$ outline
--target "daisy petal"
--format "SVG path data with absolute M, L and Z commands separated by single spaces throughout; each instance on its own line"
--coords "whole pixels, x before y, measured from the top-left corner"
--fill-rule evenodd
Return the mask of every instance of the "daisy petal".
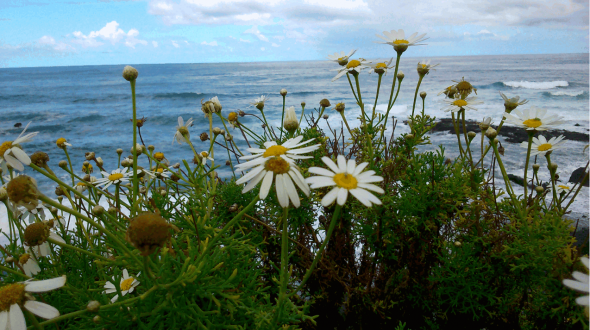
M 24 302 L 24 307 L 29 311 L 34 314 L 42 318 L 47 319 L 51 319 L 59 316 L 60 312 L 54 307 L 44 303 L 36 301 L 29 301 Z
M 62 287 L 66 282 L 66 275 L 63 276 L 45 280 L 37 281 L 25 282 L 25 291 L 30 292 L 39 293 L 46 292 Z
M 348 190 L 343 188 L 341 188 L 338 193 L 337 198 L 337 202 L 340 206 L 344 205 L 347 199 L 348 195 Z
M 21 309 L 18 304 L 14 304 L 10 306 L 10 308 L 8 318 L 9 319 L 10 327 L 11 330 L 26 330 L 26 324 L 25 320 L 24 315 Z

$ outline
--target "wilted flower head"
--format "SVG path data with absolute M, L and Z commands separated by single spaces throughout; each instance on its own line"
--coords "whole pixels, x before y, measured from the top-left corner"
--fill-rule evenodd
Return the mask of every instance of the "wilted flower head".
M 500 93 L 501 97 L 503 98 L 506 111 L 507 112 L 509 113 L 520 105 L 524 105 L 524 104 L 528 103 L 528 100 L 523 100 L 519 102 L 520 97 L 518 96 L 512 97 L 514 98 L 509 98 L 501 92 Z
M 170 239 L 171 235 L 169 231 L 172 227 L 167 221 L 158 214 L 152 213 L 144 213 L 132 219 L 126 233 L 126 240 L 132 244 L 136 248 L 141 251 L 142 256 L 146 256 L 152 253 L 159 247 L 163 247 L 166 242 Z

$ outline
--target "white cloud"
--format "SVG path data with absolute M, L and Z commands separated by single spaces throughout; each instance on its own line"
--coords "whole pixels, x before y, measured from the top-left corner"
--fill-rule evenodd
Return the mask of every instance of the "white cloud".
M 98 47 L 104 44 L 97 39 L 110 42 L 113 46 L 114 45 L 124 40 L 124 44 L 129 47 L 134 48 L 138 44 L 147 45 L 147 41 L 136 38 L 139 34 L 138 29 L 131 29 L 126 33 L 121 29 L 116 21 L 113 21 L 106 24 L 104 27 L 97 31 L 91 31 L 88 35 L 84 35 L 81 31 L 72 32 L 75 39 L 72 40 L 73 43 L 78 44 L 84 47 Z
M 245 34 L 252 34 L 254 35 L 260 40 L 268 42 L 269 40 L 268 38 L 261 33 L 258 29 L 256 25 L 255 25 L 243 32 Z
M 278 44 L 274 43 L 272 43 L 272 46 L 275 47 L 280 47 Z
M 208 42 L 205 41 L 201 42 L 201 45 L 212 46 L 218 46 L 218 45 L 216 41 Z
M 158 42 L 154 41 L 152 41 L 152 43 L 153 47 L 157 48 L 158 46 Z
M 179 48 L 179 46 L 177 42 L 173 40 L 171 41 L 172 45 L 176 48 Z
M 265 47 L 261 47 L 260 49 L 261 51 L 265 51 Z
M 184 43 L 187 45 L 189 45 L 189 42 L 185 40 L 184 39 Z
M 249 43 L 252 41 L 240 38 L 239 41 L 242 42 Z
M 37 40 L 37 44 L 50 47 L 57 51 L 60 51 L 73 50 L 73 47 L 63 42 L 56 42 L 54 38 L 51 36 L 46 35 L 44 36 L 43 36 Z
M 477 35 L 488 34 L 492 34 L 491 32 L 485 29 L 483 30 L 482 30 L 476 33 Z

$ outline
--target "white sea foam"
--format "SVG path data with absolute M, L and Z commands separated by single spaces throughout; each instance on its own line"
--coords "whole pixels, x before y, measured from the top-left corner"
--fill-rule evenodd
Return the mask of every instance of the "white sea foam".
M 556 96 L 573 96 L 573 97 L 581 95 L 585 92 L 583 91 L 568 91 L 570 92 L 564 91 L 551 91 L 550 94 Z
M 502 83 L 506 86 L 515 88 L 538 89 L 549 89 L 559 87 L 568 87 L 569 85 L 567 81 L 557 81 L 539 82 L 519 81 L 521 82 L 512 81 Z

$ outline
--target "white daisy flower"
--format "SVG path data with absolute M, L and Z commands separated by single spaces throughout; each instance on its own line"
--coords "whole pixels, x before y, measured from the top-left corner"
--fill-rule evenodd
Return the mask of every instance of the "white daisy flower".
M 60 315 L 59 311 L 54 307 L 39 301 L 27 299 L 26 293 L 41 293 L 51 291 L 63 287 L 66 282 L 66 275 L 48 280 L 33 281 L 30 279 L 24 282 L 9 284 L 0 288 L 0 318 L 0 330 L 8 329 L 23 330 L 27 329 L 25 318 L 21 308 L 25 308 L 28 311 L 44 319 L 53 319 Z
M 433 69 L 439 65 L 441 64 L 436 64 L 432 65 L 430 64 L 430 60 L 423 60 L 417 64 L 417 71 L 419 74 L 420 75 L 427 75 L 430 71 L 430 69 Z
M 556 191 L 558 195 L 564 192 L 566 193 L 570 191 L 571 187 L 570 187 L 567 185 L 556 185 Z
M 516 108 L 517 106 L 522 105 L 528 103 L 528 100 L 523 100 L 519 102 L 520 97 L 518 96 L 512 97 L 514 98 L 509 98 L 501 92 L 500 93 L 500 94 L 503 99 L 505 103 L 504 104 L 506 108 L 512 110 Z
M 567 141 L 561 141 L 566 137 L 562 135 L 558 137 L 554 137 L 547 141 L 545 137 L 541 135 L 537 137 L 533 137 L 531 148 L 531 156 L 540 155 L 545 155 L 549 152 L 551 152 L 563 145 Z M 525 141 L 521 143 L 521 147 L 522 147 L 528 150 L 528 143 L 529 142 Z M 527 150 L 522 153 L 527 154 Z
M 328 55 L 327 58 L 331 61 L 333 61 L 343 66 L 347 64 L 348 63 L 348 59 L 356 52 L 356 48 L 355 50 L 351 50 L 347 56 L 343 50 L 339 53 L 337 52 L 332 55 Z
M 448 98 L 454 98 L 454 97 L 457 92 L 456 86 L 454 85 L 450 85 L 452 86 L 449 86 L 437 94 L 437 96 L 441 94 L 446 94 L 444 95 Z
M 27 250 L 29 251 L 33 251 L 36 256 L 39 257 L 44 257 L 49 256 L 51 252 L 48 241 L 45 241 L 39 245 L 34 246 L 30 246 Z M 50 230 L 49 234 L 49 238 L 54 239 L 52 240 L 58 241 L 65 244 L 66 243 L 64 239 L 56 233 L 55 232 Z
M 417 36 L 417 32 L 413 34 L 406 39 L 404 29 L 397 30 L 399 31 L 393 30 L 389 31 L 383 31 L 383 36 L 376 34 L 376 36 L 386 42 L 382 42 L 376 41 L 376 43 L 387 44 L 392 45 L 397 52 L 404 52 L 408 46 L 422 45 L 417 42 L 421 42 L 429 38 L 423 38 L 427 33 Z
M 367 191 L 368 190 L 382 194 L 385 193 L 383 189 L 370 183 L 380 182 L 384 179 L 379 176 L 374 176 L 375 172 L 371 170 L 362 172 L 368 164 L 367 162 L 362 163 L 357 166 L 355 161 L 351 159 L 347 161 L 343 155 L 339 155 L 337 159 L 338 166 L 329 157 L 322 157 L 322 161 L 327 165 L 330 170 L 318 167 L 311 167 L 308 169 L 309 173 L 319 174 L 316 176 L 305 179 L 307 183 L 311 184 L 311 188 L 319 188 L 331 186 L 336 186 L 324 196 L 321 202 L 322 206 L 328 206 L 336 200 L 339 206 L 345 205 L 349 192 L 359 200 L 365 206 L 370 207 L 374 204 L 381 205 L 382 203 L 377 197 Z
M 522 111 L 516 109 L 510 113 L 505 112 L 504 115 L 507 124 L 511 124 L 528 130 L 544 131 L 550 129 L 554 126 L 564 123 L 561 116 L 553 115 L 546 116 L 548 110 L 541 108 L 536 108 L 535 106 L 531 106 L 531 108 Z
M 200 151 L 201 158 L 202 156 L 201 165 L 205 166 L 207 160 L 209 160 L 213 162 L 214 160 L 209 154 L 207 151 L 202 151 L 201 153 Z
M 163 168 L 159 167 L 158 167 L 151 171 L 150 175 L 151 175 L 154 177 L 162 179 L 163 178 L 168 178 L 171 176 L 171 172 Z
M 193 123 L 193 119 L 191 117 L 185 124 L 183 118 L 179 116 L 178 119 L 178 125 L 176 128 L 176 132 L 174 136 L 173 143 L 177 140 L 178 144 L 182 144 L 182 142 L 186 142 L 190 140 L 190 135 L 187 127 L 191 127 Z
M 382 74 L 386 75 L 388 69 L 392 69 L 395 68 L 395 65 L 392 66 L 391 64 L 394 58 L 390 58 L 390 60 L 381 62 L 367 64 L 372 68 L 369 70 L 369 74 L 374 72 L 378 74 Z
M 468 97 L 465 99 L 445 99 L 442 101 L 448 104 L 448 106 L 442 109 L 446 112 L 457 112 L 463 109 L 468 109 L 476 111 L 478 110 L 473 106 L 476 105 L 483 104 L 483 101 L 478 100 L 477 97 Z
M 124 296 L 128 293 L 132 293 L 135 287 L 141 283 L 136 279 L 141 273 L 140 271 L 136 277 L 130 277 L 126 268 L 123 271 L 123 277 L 122 277 L 119 285 L 121 292 L 122 296 Z M 117 292 L 115 286 L 111 281 L 107 281 L 104 287 L 105 289 L 104 293 L 107 294 Z M 117 293 L 111 300 L 112 303 L 116 302 L 119 297 Z M 113 277 L 113 283 L 115 280 Z
M 564 279 L 563 282 L 564 285 L 570 288 L 586 294 L 587 295 L 576 298 L 576 303 L 583 306 L 589 306 L 589 301 L 590 297 L 589 292 L 589 277 L 588 275 L 578 271 L 574 271 L 572 275 L 575 280 L 568 279 Z M 580 259 L 588 271 L 589 265 L 589 257 L 582 257 Z
M 30 277 L 39 273 L 41 270 L 39 266 L 38 262 L 32 253 L 30 253 L 29 248 L 30 247 L 25 247 L 25 253 L 20 256 L 19 258 L 19 262 L 24 270 L 26 275 Z
M 7 164 L 13 168 L 19 171 L 24 171 L 24 165 L 28 165 L 32 162 L 29 157 L 20 147 L 21 143 L 29 142 L 32 138 L 38 134 L 38 132 L 34 132 L 23 136 L 31 122 L 29 122 L 19 136 L 13 141 L 6 141 L 0 144 L 0 165 L 4 173 L 8 173 L 8 169 Z
M 236 170 L 241 171 L 246 168 L 250 168 L 264 162 L 259 159 L 260 157 L 264 158 L 281 156 L 289 160 L 290 163 L 294 163 L 295 160 L 300 159 L 307 159 L 312 157 L 301 155 L 307 153 L 317 150 L 320 146 L 320 144 L 305 147 L 301 147 L 313 141 L 313 139 L 302 142 L 303 136 L 298 136 L 285 141 L 282 145 L 278 145 L 275 141 L 264 142 L 264 149 L 256 148 L 248 148 L 247 151 L 253 154 L 252 155 L 239 157 L 242 160 L 247 160 L 248 162 L 239 164 L 236 166 Z
M 348 62 L 345 66 L 342 66 L 342 68 L 333 70 L 334 71 L 339 71 L 338 74 L 331 80 L 333 81 L 337 80 L 345 74 L 348 73 L 356 74 L 360 73 L 360 71 L 369 67 L 368 64 L 371 63 L 362 58 L 357 59 L 359 60 L 352 60 Z
M 114 184 L 125 183 L 129 182 L 129 177 L 133 173 L 129 172 L 129 168 L 125 168 L 123 169 L 117 169 L 113 170 L 110 174 L 104 171 L 101 171 L 104 177 L 96 180 L 95 185 L 98 187 L 105 185 L 104 186 L 105 191 L 110 185 Z
M 250 103 L 250 105 L 255 106 L 256 108 L 260 110 L 264 108 L 265 103 L 268 99 L 268 97 L 264 95 L 260 95 L 262 96 L 256 98 L 255 101 Z

